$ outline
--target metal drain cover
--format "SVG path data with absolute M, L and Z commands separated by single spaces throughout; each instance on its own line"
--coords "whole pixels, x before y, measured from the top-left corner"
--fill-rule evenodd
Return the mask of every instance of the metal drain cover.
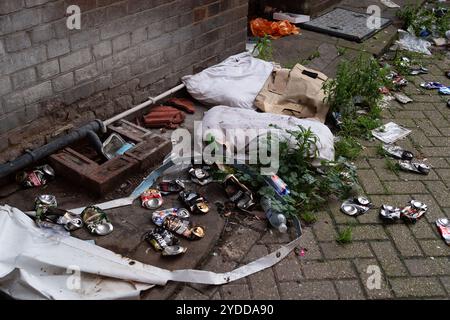
M 323 33 L 353 41 L 361 42 L 369 38 L 392 23 L 390 19 L 381 18 L 380 25 L 382 26 L 378 29 L 372 29 L 367 27 L 367 22 L 370 15 L 356 12 L 341 8 L 337 8 L 308 22 L 301 24 L 304 29 Z

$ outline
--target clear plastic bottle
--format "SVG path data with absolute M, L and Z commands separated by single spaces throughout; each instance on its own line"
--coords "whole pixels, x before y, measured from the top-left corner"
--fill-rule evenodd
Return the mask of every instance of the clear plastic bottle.
M 287 221 L 285 215 L 277 211 L 273 208 L 272 209 L 271 201 L 270 199 L 266 197 L 262 197 L 261 201 L 261 205 L 263 209 L 266 214 L 266 216 L 272 226 L 280 232 L 282 233 L 286 233 L 287 231 L 287 227 L 286 223 Z

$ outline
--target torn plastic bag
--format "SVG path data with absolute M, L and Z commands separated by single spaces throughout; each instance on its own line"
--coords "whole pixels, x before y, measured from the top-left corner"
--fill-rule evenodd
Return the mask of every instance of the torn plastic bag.
M 137 299 L 141 291 L 146 290 L 156 285 L 165 285 L 168 281 L 187 282 L 203 284 L 220 285 L 235 281 L 270 267 L 281 261 L 300 244 L 300 237 L 272 253 L 251 263 L 229 272 L 223 273 L 195 270 L 185 270 L 171 271 L 140 263 L 121 256 L 113 252 L 85 241 L 69 236 L 62 236 L 37 227 L 33 221 L 21 211 L 6 205 L 0 207 L 0 242 L 2 246 L 0 253 L 0 290 L 16 299 Z M 301 235 L 301 228 L 298 224 L 297 228 Z
M 287 141 L 293 149 L 296 145 L 294 138 L 285 130 L 290 130 L 295 131 L 302 127 L 306 129 L 310 128 L 313 133 L 318 137 L 317 148 L 318 154 L 317 158 L 313 161 L 313 165 L 320 166 L 322 160 L 330 161 L 334 161 L 335 154 L 334 147 L 334 136 L 328 127 L 317 120 L 309 119 L 301 119 L 291 116 L 266 113 L 260 113 L 252 110 L 236 109 L 225 106 L 217 106 L 205 113 L 201 126 L 197 126 L 195 131 L 196 141 L 205 141 L 207 136 L 212 134 L 216 142 L 227 147 L 228 150 L 233 150 L 233 146 L 244 146 L 248 147 L 248 154 L 258 151 L 251 148 L 258 146 L 246 143 L 248 138 L 258 129 L 258 136 L 265 136 L 269 130 L 278 133 L 280 141 Z M 231 131 L 236 130 L 236 135 L 226 135 L 227 130 Z M 273 126 L 277 126 L 279 129 Z
M 401 48 L 399 49 L 404 50 L 421 53 L 428 55 L 433 55 L 430 51 L 431 43 L 422 39 L 421 39 L 410 33 L 406 31 L 402 30 L 398 30 L 399 36 L 399 40 L 395 43 Z
M 185 85 L 187 90 L 192 97 L 201 102 L 208 105 L 227 105 L 231 107 L 250 109 L 254 108 L 253 104 L 259 92 L 260 92 L 273 69 L 273 65 L 265 61 L 255 58 L 248 51 L 240 54 L 232 56 L 219 64 L 206 69 L 197 74 L 183 77 L 182 80 Z

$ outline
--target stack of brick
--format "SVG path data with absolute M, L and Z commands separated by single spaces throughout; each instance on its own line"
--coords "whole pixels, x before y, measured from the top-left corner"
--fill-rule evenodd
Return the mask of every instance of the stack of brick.
M 178 128 L 180 124 L 184 122 L 185 118 L 183 111 L 187 113 L 193 114 L 195 112 L 195 108 L 193 102 L 187 99 L 178 98 L 174 98 L 167 101 L 165 106 L 163 105 L 152 108 L 148 114 L 144 116 L 144 123 L 146 127 L 151 128 L 163 128 L 174 129 Z
M 96 118 L 105 119 L 177 84 L 182 76 L 194 73 L 219 62 L 229 56 L 244 50 L 247 24 L 247 0 L 73 0 L 1 0 L 0 5 L 0 163 L 15 157 L 26 148 L 34 148 L 53 138 L 55 131 L 64 132 L 63 128 L 69 124 L 75 126 Z M 81 10 L 81 29 L 68 30 L 67 25 L 68 15 L 66 11 L 69 5 L 78 5 Z

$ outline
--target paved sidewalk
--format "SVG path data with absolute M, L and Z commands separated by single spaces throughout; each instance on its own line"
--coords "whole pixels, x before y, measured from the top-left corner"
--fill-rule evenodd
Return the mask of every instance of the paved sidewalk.
M 361 141 L 366 148 L 356 163 L 361 184 L 375 205 L 374 209 L 356 219 L 346 216 L 339 211 L 340 202 L 330 203 L 327 209 L 316 214 L 318 222 L 303 229 L 302 246 L 305 250 L 305 257 L 299 257 L 293 253 L 278 265 L 239 281 L 220 287 L 186 285 L 172 298 L 177 299 L 395 299 L 408 298 L 426 299 L 431 298 L 446 299 L 450 298 L 450 249 L 439 236 L 434 223 L 437 218 L 450 217 L 450 109 L 446 107 L 445 100 L 435 92 L 424 92 L 418 87 L 422 81 L 440 81 L 449 85 L 449 80 L 444 77 L 444 72 L 450 65 L 450 55 L 443 58 L 432 57 L 429 61 L 430 74 L 413 78 L 414 82 L 404 90 L 415 102 L 403 106 L 394 101 L 383 113 L 384 123 L 392 121 L 414 130 L 412 134 L 399 144 L 425 159 L 434 167 L 428 176 L 403 173 L 394 173 L 386 168 L 385 160 L 376 153 L 380 141 Z M 225 272 L 263 256 L 291 240 L 292 236 L 276 234 L 267 229 L 266 222 L 237 219 L 229 221 L 222 240 L 200 268 L 217 272 Z M 385 203 L 400 206 L 406 204 L 412 197 L 429 204 L 429 213 L 415 225 L 407 225 L 402 223 L 386 224 L 378 218 L 379 207 Z M 352 224 L 354 242 L 340 246 L 335 240 L 338 231 Z M 322 57 L 323 65 L 322 70 L 332 74 L 336 64 Z M 374 271 L 381 271 L 381 286 L 377 289 L 372 289 Z M 315 60 L 310 67 L 316 66 L 321 61 Z

